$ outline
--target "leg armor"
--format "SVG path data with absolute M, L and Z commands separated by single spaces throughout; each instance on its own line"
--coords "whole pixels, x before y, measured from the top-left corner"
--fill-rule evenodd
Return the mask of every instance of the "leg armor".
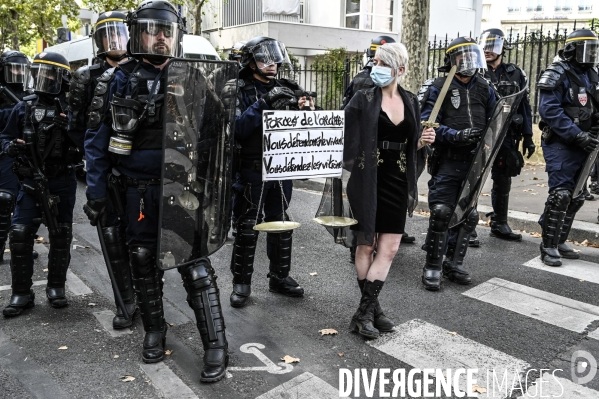
M 522 241 L 522 235 L 513 233 L 507 222 L 508 220 L 508 214 L 509 198 L 511 187 L 511 177 L 506 174 L 497 174 L 493 180 L 493 186 L 491 195 L 492 199 L 492 204 L 494 212 L 486 216 L 491 216 L 491 231 L 490 236 L 510 241 Z
M 200 258 L 192 265 L 181 267 L 180 271 L 187 294 L 187 302 L 194 311 L 204 350 L 204 367 L 200 378 L 201 382 L 216 382 L 224 377 L 229 357 L 227 352 L 228 346 L 225 334 L 225 324 L 219 297 L 219 292 L 214 271 L 208 258 Z
M 113 320 L 113 328 L 120 329 L 132 326 L 134 318 L 139 317 L 139 309 L 136 304 L 135 295 L 133 289 L 131 269 L 129 262 L 129 253 L 125 238 L 125 229 L 117 226 L 110 226 L 103 229 L 103 234 L 106 245 L 107 253 L 116 282 L 129 316 L 129 320 L 125 319 L 122 311 L 117 303 L 117 312 Z
M 67 272 L 70 262 L 70 251 L 72 239 L 72 223 L 58 223 L 59 234 L 55 235 L 50 235 L 50 246 L 48 258 L 48 281 L 46 291 L 47 297 L 52 307 L 60 308 L 68 305 L 65 292 L 65 285 Z
M 258 236 L 258 232 L 252 229 L 255 225 L 255 219 L 244 215 L 237 220 L 237 228 L 231 262 L 231 271 L 233 275 L 233 291 L 230 297 L 231 306 L 236 307 L 242 307 L 246 305 L 251 293 L 251 280 L 254 269 L 254 258 Z
M 129 251 L 131 267 L 133 274 L 137 302 L 141 312 L 141 316 L 145 332 L 142 355 L 142 360 L 146 363 L 155 363 L 163 360 L 165 355 L 164 350 L 167 328 L 164 318 L 162 298 L 162 277 L 163 273 L 157 268 L 155 253 L 149 249 L 139 246 L 130 246 Z
M 10 240 L 11 260 L 10 264 L 12 280 L 12 293 L 9 305 L 3 310 L 3 314 L 8 317 L 18 316 L 23 310 L 34 306 L 34 293 L 31 289 L 32 285 L 33 265 L 32 251 L 34 242 L 35 233 L 35 229 L 29 226 L 20 224 L 11 226 L 9 234 Z
M 561 266 L 560 254 L 557 248 L 560 241 L 562 227 L 571 199 L 571 193 L 567 190 L 558 188 L 552 191 L 549 195 L 541 221 L 542 231 L 541 258 L 546 265 L 553 266 Z
M 13 194 L 9 191 L 0 189 L 0 262 L 3 262 L 4 251 L 9 230 L 11 223 L 11 215 L 14 210 L 15 204 L 15 198 Z
M 430 213 L 429 226 L 424 247 L 426 251 L 426 262 L 423 270 L 422 281 L 424 286 L 427 290 L 436 291 L 440 289 L 442 264 L 447 242 L 447 228 L 453 211 L 451 207 L 443 204 L 435 204 L 430 207 Z
M 561 256 L 562 257 L 568 259 L 579 259 L 580 255 L 566 245 L 566 241 L 570 232 L 576 213 L 580 210 L 584 203 L 583 195 L 577 198 L 572 199 L 566 211 L 566 213 L 560 234 L 560 238 L 558 246 L 558 250 Z
M 468 243 L 469 247 L 480 247 L 480 243 L 476 230 L 473 230 L 470 236 L 469 235 L 469 239 Z
M 449 250 L 447 255 L 449 259 L 443 263 L 443 276 L 456 283 L 466 285 L 471 283 L 471 279 L 468 272 L 464 269 L 462 264 L 469 246 L 469 240 L 472 233 L 475 229 L 478 223 L 479 218 L 477 209 L 472 209 L 470 213 L 468 214 L 464 223 L 460 226 L 456 242 L 456 247 Z
M 286 231 L 279 233 L 267 233 L 267 246 L 270 263 L 268 277 L 270 278 L 269 283 L 269 288 L 271 292 L 275 292 L 292 297 L 302 297 L 304 294 L 304 289 L 289 275 L 291 262 L 292 240 L 293 231 Z

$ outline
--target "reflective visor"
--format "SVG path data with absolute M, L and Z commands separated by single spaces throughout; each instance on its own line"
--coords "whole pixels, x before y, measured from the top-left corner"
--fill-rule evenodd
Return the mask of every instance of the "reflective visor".
M 482 34 L 479 40 L 479 44 L 483 49 L 484 52 L 489 52 L 493 53 L 497 55 L 501 55 L 503 51 L 504 38 L 494 33 L 487 32 Z
M 118 56 L 124 54 L 126 51 L 126 47 L 129 36 L 126 25 L 120 20 L 116 21 L 110 21 L 106 22 L 102 21 L 96 26 L 96 30 L 94 33 L 94 39 L 93 43 L 96 50 L 96 55 L 107 53 L 112 56 Z
M 576 49 L 576 62 L 583 64 L 590 64 L 595 65 L 599 63 L 599 40 L 587 40 L 582 43 L 578 42 Z
M 24 83 L 25 79 L 27 64 L 15 63 L 8 63 L 4 65 L 4 79 L 7 84 L 16 83 Z
M 286 64 L 291 65 L 291 63 L 284 45 L 278 41 L 272 40 L 268 40 L 258 44 L 251 49 L 252 53 L 256 62 L 262 63 L 266 66 L 277 64 Z
M 26 72 L 25 80 L 27 83 L 27 88 L 37 92 L 52 94 L 57 94 L 60 92 L 62 79 L 62 68 L 54 65 L 42 63 L 35 63 L 35 62 L 26 68 Z
M 486 69 L 487 67 L 484 54 L 482 48 L 476 44 L 468 43 L 468 44 L 456 46 L 451 52 L 450 57 L 451 66 L 456 65 L 457 69 L 456 73 L 458 73 L 469 70 L 478 69 Z
M 147 55 L 159 55 L 167 57 L 180 57 L 181 49 L 182 32 L 176 22 L 157 20 L 140 19 L 131 27 L 130 44 L 130 49 L 132 54 Z

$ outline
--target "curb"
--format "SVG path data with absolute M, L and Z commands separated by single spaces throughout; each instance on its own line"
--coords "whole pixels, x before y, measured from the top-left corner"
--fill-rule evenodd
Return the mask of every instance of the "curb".
M 520 230 L 529 233 L 536 233 L 541 234 L 542 230 L 538 222 L 540 215 L 531 213 L 510 210 L 508 213 L 508 223 L 513 230 Z M 599 245 L 599 224 L 575 220 L 570 233 L 568 239 L 573 241 L 582 242 L 586 240 L 590 243 Z M 322 192 L 324 185 L 325 179 L 311 179 L 307 180 L 294 180 L 294 188 L 303 189 L 313 191 Z M 420 195 L 418 199 L 419 202 L 415 211 L 420 211 L 429 212 L 428 201 L 427 197 Z M 486 214 L 492 212 L 492 207 L 480 205 L 478 209 L 480 221 L 488 221 Z

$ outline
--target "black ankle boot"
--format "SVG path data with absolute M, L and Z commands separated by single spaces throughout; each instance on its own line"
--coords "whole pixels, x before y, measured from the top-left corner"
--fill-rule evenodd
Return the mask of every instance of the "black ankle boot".
M 269 291 L 279 293 L 291 297 L 303 297 L 304 293 L 304 289 L 290 276 L 282 277 L 278 274 L 274 272 L 270 272 L 268 275 L 269 279 Z
M 231 306 L 237 308 L 244 307 L 247 303 L 249 299 L 251 292 L 251 284 L 233 284 L 233 290 L 230 296 L 230 302 Z
M 384 314 L 377 297 L 375 301 L 374 315 L 373 326 L 381 332 L 389 332 L 393 331 L 395 324 Z M 361 293 L 363 290 L 366 279 L 361 280 L 357 279 Z
M 165 356 L 165 347 L 166 337 L 168 326 L 166 323 L 163 323 L 163 331 L 146 331 L 143 343 L 142 360 L 146 363 L 150 364 L 159 362 L 163 360 Z
M 363 336 L 370 339 L 378 338 L 381 332 L 373 325 L 374 319 L 375 302 L 384 283 L 383 281 L 377 280 L 373 282 L 366 280 L 364 284 L 362 295 L 358 309 L 352 318 L 350 325 L 350 329 L 355 332 L 357 332 Z
M 8 306 L 3 309 L 3 315 L 6 317 L 14 317 L 19 315 L 26 309 L 33 308 L 35 305 L 34 301 L 35 297 L 35 294 L 32 289 L 29 294 L 15 294 L 11 295 L 10 301 Z
M 447 278 L 451 281 L 463 285 L 467 285 L 471 284 L 471 278 L 467 270 L 464 268 L 462 264 L 451 259 L 450 259 L 443 262 L 443 277 Z

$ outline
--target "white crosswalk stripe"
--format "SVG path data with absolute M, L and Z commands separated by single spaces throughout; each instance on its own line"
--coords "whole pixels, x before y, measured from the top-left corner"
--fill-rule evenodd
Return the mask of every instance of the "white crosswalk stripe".
M 498 278 L 493 278 L 463 293 L 463 295 L 521 314 L 528 317 L 572 331 L 582 333 L 592 321 L 599 320 L 599 307 L 533 288 L 522 285 Z
M 154 387 L 161 392 L 163 398 L 170 399 L 198 399 L 198 397 L 173 371 L 163 362 L 159 363 L 153 364 L 142 364 L 140 367 L 150 379 Z
M 525 266 L 574 278 L 594 283 L 599 284 L 599 264 L 581 260 L 576 260 L 562 259 L 562 267 L 553 267 L 545 265 L 541 260 L 539 256 L 523 264 Z
M 256 399 L 278 399 L 282 398 L 289 399 L 333 399 L 339 397 L 339 391 L 335 388 L 323 380 L 308 372 L 302 374 L 257 397 Z
M 111 336 L 116 338 L 122 336 L 127 335 L 131 335 L 133 331 L 129 328 L 115 330 L 112 325 L 112 322 L 115 315 L 111 310 L 103 310 L 101 311 L 93 312 L 93 314 L 102 326 L 109 334 Z

